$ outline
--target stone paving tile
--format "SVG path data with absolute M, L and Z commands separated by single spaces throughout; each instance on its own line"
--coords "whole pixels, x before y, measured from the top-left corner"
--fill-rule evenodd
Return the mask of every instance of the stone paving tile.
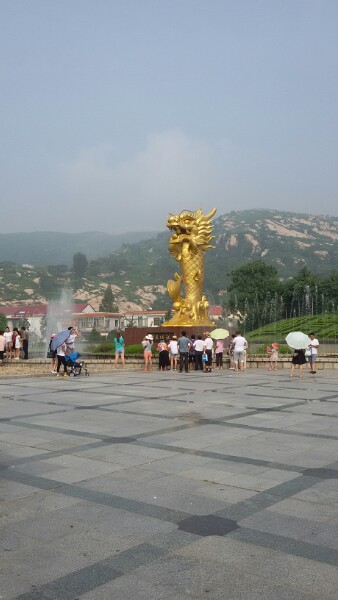
M 287 372 L 270 379 L 270 373 L 250 371 L 236 378 L 223 371 L 207 377 L 150 374 L 113 372 L 77 382 L 57 382 L 53 379 L 0 382 L 4 408 L 18 420 L 0 421 L 0 447 L 4 448 L 3 500 L 0 504 L 4 558 L 2 595 L 9 600 L 93 600 L 119 598 L 157 600 L 217 599 L 228 600 L 336 600 L 338 584 L 336 569 L 338 562 L 338 480 L 335 476 L 338 441 L 326 436 L 338 436 L 338 404 L 334 402 L 337 374 L 328 372 L 327 377 L 289 382 Z M 212 524 L 222 528 L 223 537 L 206 535 Z M 183 529 L 186 522 L 191 523 L 191 534 Z M 306 402 L 310 394 L 319 400 Z M 203 518 L 204 531 L 197 527 Z M 5 396 L 16 396 L 15 403 Z
M 327 481 L 323 481 L 315 485 L 310 489 L 301 491 L 293 496 L 294 499 L 302 500 L 314 503 L 317 503 L 325 505 L 336 505 L 338 510 L 338 480 L 329 480 Z
M 290 587 L 285 590 L 282 586 L 278 588 L 271 583 L 271 578 L 262 579 L 258 574 L 248 573 L 243 566 L 228 570 L 224 564 L 208 560 L 205 556 L 200 560 L 176 555 L 137 569 L 136 574 L 143 580 L 154 581 L 163 586 L 167 586 L 169 590 L 176 590 L 177 598 L 186 595 L 191 598 L 211 598 L 220 600 L 226 598 L 238 599 L 244 598 L 248 600 L 261 598 L 279 600 L 287 600 L 290 596 Z M 314 596 L 307 596 L 299 594 L 298 598 L 314 598 Z
M 243 500 L 254 497 L 258 492 L 251 490 L 235 487 L 230 485 L 220 484 L 213 482 L 205 482 L 200 486 L 195 489 L 195 494 L 214 498 L 220 501 L 230 504 L 241 502 Z
M 239 523 L 241 526 L 261 531 L 273 533 L 286 537 L 297 539 L 303 539 L 307 534 L 311 534 L 315 530 L 316 526 L 313 522 L 302 518 L 286 515 L 281 515 L 278 513 L 274 513 L 264 510 L 250 517 L 240 520 Z
M 317 545 L 332 548 L 338 550 L 338 524 L 330 521 L 324 524 L 323 524 L 318 527 L 314 528 L 310 531 L 305 531 L 301 539 L 306 542 Z
M 47 491 L 39 492 L 35 489 L 35 493 L 27 496 L 22 496 L 13 501 L 0 503 L 0 517 L 2 526 L 34 517 L 35 518 L 37 514 L 41 516 L 45 514 L 52 513 L 59 509 L 63 509 L 76 504 L 79 505 L 81 501 L 76 498 L 68 497 L 61 495 L 54 491 L 53 492 Z
M 90 565 L 103 559 L 114 556 L 123 551 L 133 547 L 139 543 L 137 539 L 124 535 L 110 534 L 110 532 L 102 532 L 95 529 L 95 524 L 93 522 L 86 524 L 85 530 L 70 533 L 53 541 L 53 550 L 58 553 L 69 552 L 84 557 L 86 564 Z M 166 535 L 161 532 L 160 537 L 162 538 Z
M 88 562 L 85 557 L 68 551 L 57 552 L 53 547 L 44 545 L 43 547 L 36 547 L 32 552 L 20 551 L 9 557 L 7 561 L 3 563 L 3 570 L 7 571 L 12 571 L 12 576 L 15 580 L 19 574 L 26 580 L 30 581 L 31 585 L 39 586 L 51 582 L 60 577 L 86 566 Z
M 328 505 L 320 504 L 309 501 L 296 500 L 294 495 L 292 498 L 284 500 L 266 509 L 270 512 L 277 513 L 288 516 L 298 517 L 312 521 L 315 523 L 324 523 L 338 516 L 338 505 Z
M 24 496 L 28 496 L 32 494 L 37 494 L 36 488 L 23 484 L 10 481 L 0 481 L 0 500 L 11 501 L 20 498 Z
M 291 556 L 277 550 L 262 547 L 236 539 L 216 537 L 204 538 L 176 551 L 174 554 L 196 559 L 202 563 L 205 557 L 210 561 L 220 563 L 225 571 L 241 570 L 244 566 L 247 574 L 259 575 L 260 579 L 270 581 L 274 586 L 283 585 L 306 594 L 311 594 L 318 599 L 323 592 L 323 597 L 334 600 L 338 583 L 338 570 L 333 566 L 324 565 L 315 561 L 296 556 Z
M 88 593 L 81 596 L 81 600 L 109 600 L 123 598 L 130 600 L 191 600 L 191 595 L 187 595 L 180 591 L 178 596 L 178 589 L 173 589 L 159 585 L 155 581 L 151 582 L 141 579 L 134 575 L 125 575 Z
M 27 579 L 20 573 L 16 573 L 15 578 L 13 575 L 13 570 L 11 569 L 6 570 L 2 570 L 1 577 L 1 594 L 5 600 L 13 600 L 28 591 L 34 589 L 33 585 L 31 582 L 31 574 Z

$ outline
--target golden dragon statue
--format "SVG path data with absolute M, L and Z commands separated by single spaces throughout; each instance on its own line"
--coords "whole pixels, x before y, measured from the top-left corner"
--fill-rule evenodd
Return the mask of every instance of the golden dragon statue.
M 167 226 L 173 233 L 169 241 L 169 252 L 177 262 L 181 263 L 182 274 L 174 273 L 174 280 L 168 280 L 167 287 L 169 294 L 173 301 L 174 316 L 162 325 L 167 326 L 209 326 L 215 324 L 209 319 L 207 311 L 209 304 L 203 293 L 204 275 L 204 251 L 214 247 L 209 244 L 213 238 L 211 220 L 216 212 L 216 207 L 204 216 L 202 209 L 194 211 L 184 211 L 177 215 L 168 215 Z M 184 284 L 185 298 L 181 296 L 181 284 Z

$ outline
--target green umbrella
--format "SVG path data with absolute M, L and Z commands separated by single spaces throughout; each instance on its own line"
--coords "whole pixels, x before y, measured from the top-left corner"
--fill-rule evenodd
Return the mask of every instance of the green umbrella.
M 229 335 L 229 331 L 225 329 L 221 328 L 218 328 L 210 332 L 210 336 L 215 340 L 219 340 L 227 338 Z

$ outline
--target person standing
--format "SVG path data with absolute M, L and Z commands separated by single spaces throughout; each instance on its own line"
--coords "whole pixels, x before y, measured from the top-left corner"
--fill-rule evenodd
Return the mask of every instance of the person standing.
M 234 362 L 235 372 L 242 371 L 244 370 L 245 356 L 245 352 L 248 345 L 246 340 L 241 334 L 241 332 L 237 331 L 233 343 L 234 358 Z
M 194 343 L 195 355 L 195 370 L 199 370 L 203 371 L 203 362 L 202 358 L 204 349 L 204 343 L 201 335 L 197 335 L 197 339 Z
M 210 335 L 211 334 L 207 332 L 205 335 L 204 346 L 204 351 L 207 357 L 206 366 L 205 372 L 210 373 L 211 373 L 212 369 L 212 357 L 213 345 L 213 341 Z
M 278 358 L 279 358 L 278 349 L 278 343 L 274 342 L 268 352 L 268 354 L 270 361 L 270 366 L 268 370 L 270 371 L 275 370 L 277 370 Z
M 171 370 L 177 370 L 178 350 L 178 346 L 177 337 L 174 335 L 170 341 L 168 345 L 168 347 L 170 352 L 170 356 Z
M 316 362 L 318 354 L 318 352 L 319 342 L 317 338 L 315 338 L 315 334 L 313 332 L 309 334 L 309 337 L 311 341 L 309 345 L 310 352 L 309 359 L 310 374 L 315 374 L 316 372 Z
M 115 367 L 117 367 L 119 357 L 121 357 L 122 365 L 123 368 L 125 365 L 125 348 L 124 339 L 121 332 L 119 331 L 118 331 L 115 338 L 114 337 L 115 351 Z
M 3 332 L 4 331 L 0 330 L 0 366 L 2 367 L 3 360 L 4 356 L 4 352 L 6 348 L 6 339 L 3 334 Z
M 21 344 L 21 339 L 20 337 L 18 328 L 14 328 L 13 330 L 12 339 L 12 347 L 14 354 L 14 360 L 19 360 L 20 356 Z
M 299 370 L 299 377 L 302 378 L 302 372 L 303 366 L 306 362 L 305 351 L 304 349 L 295 349 L 291 360 L 291 364 L 290 377 L 292 378 L 294 374 L 295 366 L 298 366 Z
M 181 336 L 178 340 L 178 347 L 180 355 L 180 356 L 179 370 L 181 374 L 183 370 L 183 364 L 184 366 L 185 372 L 188 373 L 189 371 L 189 351 L 191 342 L 190 341 L 186 334 L 186 331 L 182 331 Z
M 235 369 L 234 362 L 234 340 L 236 336 L 235 334 L 231 334 L 231 338 L 230 339 L 228 348 L 227 353 L 229 357 L 230 362 L 229 364 L 229 368 L 230 370 L 234 370 Z
M 170 364 L 168 347 L 164 339 L 161 339 L 157 347 L 157 350 L 159 354 L 159 368 L 161 371 L 165 371 L 169 365 Z
M 68 377 L 67 369 L 66 356 L 67 347 L 66 343 L 64 344 L 63 344 L 57 348 L 57 372 L 56 377 L 59 378 L 60 376 L 60 369 L 62 363 L 64 370 L 64 377 Z
M 152 350 L 153 338 L 149 336 L 145 336 L 145 337 L 142 342 L 142 345 L 144 349 L 144 371 L 146 372 L 151 370 L 152 368 Z
M 24 361 L 28 359 L 28 353 L 29 337 L 29 333 L 25 326 L 24 325 L 21 329 L 20 334 L 22 342 L 22 347 L 24 356 L 23 357 Z
M 224 343 L 224 339 L 220 339 L 216 341 L 215 355 L 216 353 L 216 365 L 219 369 L 223 369 L 223 361 Z
M 194 364 L 195 364 L 195 349 L 194 345 L 196 338 L 195 334 L 191 334 L 190 339 L 189 358 L 189 370 L 191 370 L 192 369 Z
M 47 358 L 50 357 L 51 359 L 51 369 L 52 367 L 51 373 L 56 374 L 57 372 L 57 350 L 51 350 L 51 345 L 52 341 L 56 336 L 56 334 L 54 332 L 51 336 L 48 348 L 48 351 Z
M 5 349 L 6 353 L 6 358 L 8 359 L 12 358 L 12 332 L 11 332 L 9 327 L 7 325 L 5 329 L 4 336 L 6 341 L 6 345 Z
M 69 328 L 68 326 L 69 335 L 65 342 L 66 347 L 66 351 L 65 353 L 67 356 L 75 352 L 75 340 L 80 337 L 80 334 L 76 327 L 72 326 L 70 326 Z

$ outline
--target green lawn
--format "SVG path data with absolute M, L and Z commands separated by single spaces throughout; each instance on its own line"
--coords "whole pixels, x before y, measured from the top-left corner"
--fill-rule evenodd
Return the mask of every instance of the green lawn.
M 322 314 L 286 319 L 263 326 L 250 332 L 246 332 L 245 335 L 248 341 L 266 342 L 279 341 L 284 341 L 287 334 L 291 331 L 302 331 L 305 333 L 314 332 L 317 338 L 324 340 L 336 340 L 338 332 L 338 313 L 333 314 Z

